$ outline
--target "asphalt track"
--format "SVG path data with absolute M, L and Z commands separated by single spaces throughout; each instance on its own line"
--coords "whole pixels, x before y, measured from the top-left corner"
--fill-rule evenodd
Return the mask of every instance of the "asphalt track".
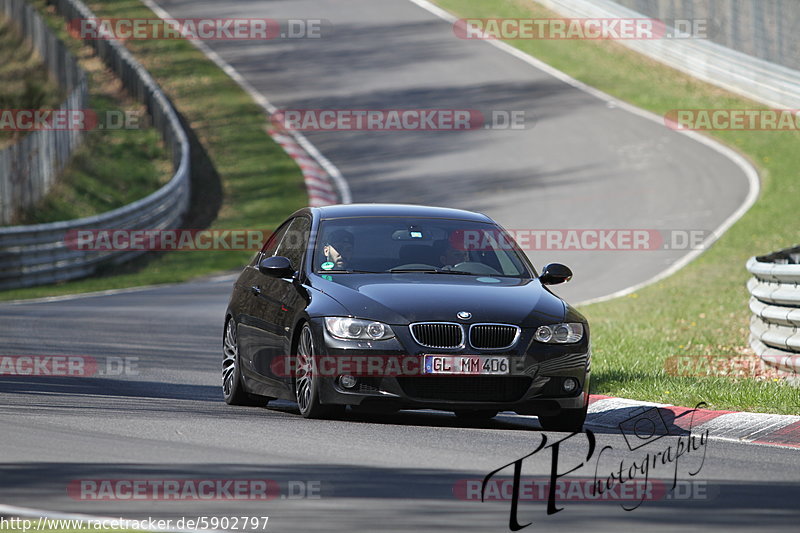
M 342 172 L 350 187 L 354 201 L 418 203 L 483 211 L 511 230 L 632 229 L 714 231 L 747 200 L 751 185 L 742 169 L 727 157 L 705 145 L 576 88 L 484 42 L 457 39 L 450 24 L 407 0 L 261 1 L 214 2 L 190 0 L 168 0 L 157 3 L 173 17 L 305 19 L 324 21 L 320 39 L 282 39 L 263 41 L 208 41 L 204 42 L 271 103 L 280 109 L 477 109 L 489 117 L 494 110 L 525 112 L 525 130 L 417 131 L 389 132 L 361 131 L 307 132 L 306 137 Z M 575 303 L 601 297 L 652 278 L 688 253 L 687 249 L 647 251 L 568 251 L 552 249 L 528 252 L 536 266 L 561 261 L 575 270 L 574 280 L 557 292 Z
M 535 418 L 503 415 L 488 423 L 464 427 L 451 414 L 411 412 L 388 416 L 353 415 L 343 421 L 309 421 L 300 417 L 294 405 L 286 402 L 265 408 L 229 407 L 222 402 L 219 385 L 221 318 L 230 288 L 229 277 L 128 293 L 43 303 L 7 304 L 0 306 L 3 353 L 83 355 L 95 358 L 101 371 L 112 358 L 134 358 L 138 374 L 77 377 L 0 377 L 0 422 L 1 426 L 0 503 L 105 516 L 170 517 L 245 515 L 270 517 L 267 532 L 341 531 L 392 532 L 448 531 L 507 532 L 509 502 L 462 501 L 455 490 L 460 480 L 480 480 L 491 471 L 534 451 L 543 437 Z M 564 511 L 548 517 L 545 502 L 525 501 L 519 507 L 521 522 L 534 521 L 529 531 L 672 531 L 679 530 L 796 531 L 800 477 L 797 450 L 741 444 L 711 439 L 707 444 L 704 464 L 700 452 L 682 456 L 677 466 L 658 464 L 649 475 L 671 487 L 675 473 L 679 480 L 700 482 L 701 499 L 647 501 L 634 511 L 625 512 L 618 503 L 559 501 Z M 296 500 L 278 497 L 267 502 L 203 501 L 91 500 L 68 494 L 66 487 L 80 479 L 267 479 L 276 481 L 285 497 L 290 482 L 318 483 L 320 498 Z M 631 452 L 619 431 L 597 429 L 597 448 L 589 463 L 570 477 L 594 479 L 596 467 L 602 480 L 624 460 L 627 466 L 687 438 L 669 435 Z M 560 473 L 579 465 L 589 450 L 582 436 L 565 442 L 559 454 Z M 545 450 L 524 461 L 523 478 L 545 479 L 550 473 L 551 450 Z M 567 434 L 547 433 L 551 442 Z M 597 459 L 606 444 L 613 447 Z M 511 467 L 501 473 L 511 477 Z
M 306 421 L 289 402 L 262 408 L 231 408 L 222 403 L 219 382 L 221 328 L 232 278 L 220 277 L 174 286 L 59 301 L 0 305 L 0 353 L 12 355 L 85 355 L 103 363 L 124 357 L 136 364 L 135 373 L 74 378 L 7 376 L 0 378 L 0 503 L 114 517 L 270 516 L 267 531 L 481 531 L 508 531 L 509 502 L 463 501 L 457 497 L 460 480 L 481 480 L 491 471 L 534 451 L 543 437 L 535 418 L 503 415 L 485 424 L 464 427 L 451 414 L 410 412 L 391 416 L 351 415 L 347 421 Z M 338 30 L 324 46 L 310 42 L 212 43 L 213 47 L 280 107 L 435 107 L 527 109 L 537 115 L 536 127 L 521 132 L 417 133 L 321 133 L 308 136 L 341 170 L 351 184 L 355 200 L 423 202 L 483 210 L 510 227 L 579 227 L 714 228 L 737 208 L 748 188 L 741 170 L 709 148 L 594 99 L 484 44 L 454 40 L 447 24 L 409 2 L 236 2 L 164 2 L 173 16 L 307 17 L 329 19 Z M 559 501 L 562 511 L 548 517 L 545 502 L 523 502 L 518 509 L 521 523 L 534 522 L 527 530 L 654 531 L 797 531 L 800 473 L 798 451 L 711 439 L 699 452 L 653 469 L 649 479 L 695 481 L 700 492 L 689 499 L 655 499 L 628 513 L 616 502 Z M 269 479 L 278 482 L 283 497 L 296 482 L 319 484 L 319 497 L 262 501 L 94 501 L 72 497 L 66 488 L 77 479 Z M 576 267 L 575 298 L 585 299 L 646 279 L 678 256 L 667 252 L 594 254 L 592 263 L 573 252 L 562 259 Z M 589 462 L 570 476 L 593 479 L 597 470 L 603 479 L 618 466 L 664 450 L 687 436 L 668 436 L 631 451 L 619 431 L 597 429 L 598 447 Z M 588 453 L 584 436 L 564 441 L 559 454 L 560 473 L 578 465 Z M 526 478 L 550 475 L 551 448 L 526 459 L 521 475 Z M 547 433 L 551 443 L 566 434 Z

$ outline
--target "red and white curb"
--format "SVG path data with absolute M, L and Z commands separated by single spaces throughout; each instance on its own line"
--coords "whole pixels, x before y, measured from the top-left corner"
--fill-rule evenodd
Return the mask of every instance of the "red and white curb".
M 271 138 L 277 142 L 290 157 L 296 161 L 302 172 L 309 198 L 309 206 L 318 207 L 340 203 L 340 198 L 327 171 L 312 157 L 305 150 L 297 141 L 294 136 L 274 128 L 269 128 L 267 131 Z
M 767 414 L 699 409 L 695 410 L 691 408 L 598 395 L 591 395 L 586 425 L 590 429 L 594 427 L 620 429 L 620 424 L 624 423 L 641 412 L 643 408 L 657 408 L 670 434 L 678 435 L 683 431 L 702 432 L 709 431 L 709 437 L 736 442 L 795 448 L 800 448 L 800 416 Z

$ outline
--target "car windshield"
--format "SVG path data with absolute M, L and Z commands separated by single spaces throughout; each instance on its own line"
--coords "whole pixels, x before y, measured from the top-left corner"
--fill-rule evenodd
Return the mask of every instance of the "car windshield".
M 316 273 L 401 273 L 414 272 L 435 274 L 530 277 L 525 261 L 508 234 L 495 224 L 460 220 L 429 218 L 391 217 L 354 217 L 326 220 L 322 221 L 314 247 L 313 266 Z

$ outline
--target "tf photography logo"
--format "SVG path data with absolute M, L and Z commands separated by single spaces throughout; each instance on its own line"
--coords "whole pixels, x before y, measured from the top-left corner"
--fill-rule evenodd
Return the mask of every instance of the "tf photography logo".
M 522 483 L 522 469 L 524 461 L 541 453 L 550 452 L 550 475 L 547 484 L 547 514 L 551 515 L 563 511 L 564 507 L 558 507 L 559 487 L 563 487 L 565 477 L 584 468 L 594 474 L 589 483 L 583 483 L 586 499 L 603 499 L 609 494 L 621 501 L 620 505 L 626 511 L 634 511 L 649 497 L 646 489 L 652 482 L 651 474 L 663 469 L 671 470 L 670 493 L 679 486 L 679 472 L 686 461 L 693 458 L 693 465 L 684 467 L 691 478 L 697 476 L 703 468 L 708 444 L 708 430 L 698 433 L 693 431 L 694 415 L 705 403 L 701 402 L 693 409 L 679 416 L 690 416 L 688 434 L 677 435 L 677 440 L 661 439 L 670 433 L 659 409 L 643 409 L 621 423 L 620 428 L 629 451 L 637 454 L 633 457 L 624 457 L 609 464 L 603 462 L 604 455 L 615 448 L 609 444 L 598 450 L 596 436 L 591 430 L 581 433 L 574 433 L 550 443 L 547 434 L 543 434 L 540 442 L 534 451 L 496 469 L 485 476 L 481 485 L 481 501 L 487 501 L 487 488 L 494 477 L 502 471 L 513 466 L 513 477 L 510 493 L 510 500 L 509 529 L 516 532 L 527 527 L 533 522 L 520 524 L 518 514 Z M 562 463 L 566 460 L 560 455 L 562 442 L 585 438 L 585 455 L 576 461 L 567 458 L 568 465 Z M 627 485 L 636 490 L 625 491 Z M 623 492 L 626 497 L 618 497 Z

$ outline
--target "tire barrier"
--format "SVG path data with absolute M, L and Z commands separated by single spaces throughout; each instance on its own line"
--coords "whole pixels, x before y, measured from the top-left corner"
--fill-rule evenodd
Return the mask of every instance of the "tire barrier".
M 752 313 L 750 328 L 750 345 L 757 355 L 769 365 L 788 372 L 800 373 L 800 246 L 779 251 L 765 256 L 754 257 L 748 260 L 747 269 L 753 276 L 746 285 L 751 296 L 749 306 Z

